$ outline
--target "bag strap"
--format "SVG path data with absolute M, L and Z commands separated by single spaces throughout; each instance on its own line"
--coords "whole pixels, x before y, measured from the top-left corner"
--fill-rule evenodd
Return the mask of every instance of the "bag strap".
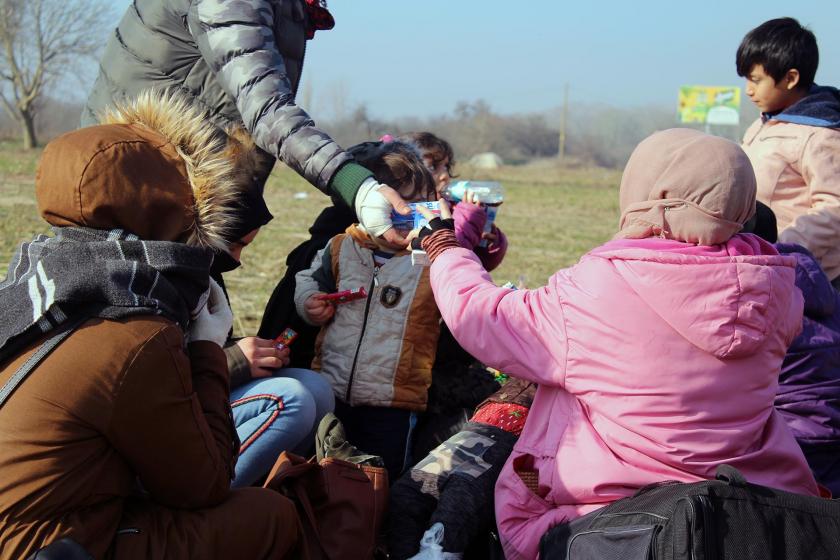
M 75 321 L 70 321 L 60 326 L 57 332 L 44 342 L 12 375 L 3 386 L 0 390 L 0 409 L 11 395 L 36 367 L 42 361 L 88 317 L 78 317 Z
M 320 529 L 316 519 L 314 511 L 308 495 L 306 494 L 306 490 L 299 485 L 295 485 L 295 493 L 298 502 L 305 513 L 312 530 L 317 537 L 320 544 Z
M 716 479 L 727 483 L 732 486 L 745 487 L 747 486 L 747 481 L 743 474 L 733 466 L 726 464 L 722 464 L 717 467 L 716 472 Z
M 301 520 L 302 525 L 309 524 L 309 530 L 314 539 L 308 539 L 307 546 L 314 546 L 318 548 L 317 552 L 320 558 L 329 558 L 321 542 L 321 530 L 318 522 L 309 495 L 301 483 L 291 484 L 295 494 L 295 501 L 299 507 L 305 514 L 306 518 Z M 322 468 L 311 460 L 303 464 L 291 468 L 293 469 L 302 468 L 296 472 L 302 474 L 314 468 Z M 310 551 L 309 554 L 314 556 L 317 551 Z M 305 470 L 301 469 L 306 466 Z

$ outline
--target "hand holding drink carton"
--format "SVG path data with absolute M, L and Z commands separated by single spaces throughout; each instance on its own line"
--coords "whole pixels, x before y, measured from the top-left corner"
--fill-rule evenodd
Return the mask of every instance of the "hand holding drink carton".
M 487 247 L 487 236 L 492 234 L 492 230 L 499 206 L 504 202 L 504 189 L 500 183 L 493 181 L 471 181 L 463 180 L 452 182 L 443 189 L 442 196 L 451 202 L 457 203 L 465 200 L 472 203 L 480 204 L 484 209 L 487 216 L 484 229 L 485 237 L 478 246 Z
M 430 219 L 423 215 L 417 208 L 422 207 L 429 211 L 435 217 L 440 215 L 440 211 L 439 202 L 435 201 L 433 202 L 425 202 L 409 203 L 408 205 L 411 209 L 411 213 L 407 215 L 402 215 L 392 211 L 392 224 L 394 228 L 401 232 L 408 232 L 412 230 L 419 229 L 427 225 Z

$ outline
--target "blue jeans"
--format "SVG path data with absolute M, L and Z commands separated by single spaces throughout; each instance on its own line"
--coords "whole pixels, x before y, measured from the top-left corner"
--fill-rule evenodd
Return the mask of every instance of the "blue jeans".
M 281 451 L 289 451 L 306 455 L 314 444 L 314 435 L 318 425 L 323 416 L 334 409 L 334 399 L 331 386 L 320 374 L 306 369 L 286 368 L 277 371 L 277 376 L 257 379 L 232 390 L 230 398 L 234 421 L 241 444 L 232 487 L 250 486 L 268 473 Z

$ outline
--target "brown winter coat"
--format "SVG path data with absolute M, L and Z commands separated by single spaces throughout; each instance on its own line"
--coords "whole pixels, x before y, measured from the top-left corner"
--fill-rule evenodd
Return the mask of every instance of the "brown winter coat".
M 281 558 L 294 552 L 300 527 L 293 505 L 281 495 L 262 489 L 229 490 L 237 451 L 229 404 L 228 373 L 224 353 L 214 342 L 198 341 L 185 345 L 182 327 L 163 316 L 137 316 L 120 320 L 88 319 L 39 365 L 0 410 L 0 559 L 21 559 L 58 538 L 72 537 L 97 558 Z M 37 193 L 42 214 L 51 224 L 127 229 L 148 239 L 182 241 L 195 245 L 219 247 L 237 189 L 236 156 L 214 153 L 200 115 L 172 99 L 148 98 L 113 118 L 119 124 L 89 128 L 62 136 L 45 149 L 38 175 Z M 1 385 L 44 340 L 34 342 L 8 363 L 0 363 Z
M 201 341 L 191 344 L 185 353 L 181 329 L 164 318 L 146 317 L 120 321 L 89 320 L 53 352 L 19 388 L 0 411 L 0 472 L 0 539 L 3 558 L 24 558 L 42 543 L 70 535 L 98 558 L 103 557 L 120 525 L 125 499 L 140 492 L 135 478 L 139 473 L 141 486 L 160 504 L 180 508 L 206 507 L 221 502 L 228 492 L 234 458 L 233 427 L 229 418 L 227 375 L 223 353 L 216 344 Z M 13 372 L 42 341 L 2 368 L 0 382 L 4 383 Z

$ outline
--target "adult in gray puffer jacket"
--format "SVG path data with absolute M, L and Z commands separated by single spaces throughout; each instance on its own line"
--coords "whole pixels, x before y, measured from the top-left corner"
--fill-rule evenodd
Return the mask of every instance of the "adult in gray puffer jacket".
M 331 29 L 333 21 L 322 0 L 134 0 L 108 42 L 100 66 L 100 71 L 82 116 L 83 126 L 97 123 L 96 114 L 115 103 L 129 99 L 148 89 L 176 88 L 189 96 L 201 109 L 209 112 L 220 132 L 242 125 L 252 136 L 261 156 L 255 183 L 260 194 L 277 157 L 325 193 L 338 196 L 354 209 L 368 231 L 396 244 L 406 245 L 390 226 L 391 205 L 402 210 L 405 204 L 394 190 L 375 181 L 371 172 L 358 164 L 324 132 L 316 128 L 312 119 L 294 101 L 301 75 L 307 38 L 311 38 L 315 29 Z M 271 219 L 267 209 L 263 212 L 246 212 L 251 221 L 236 229 L 243 235 Z

